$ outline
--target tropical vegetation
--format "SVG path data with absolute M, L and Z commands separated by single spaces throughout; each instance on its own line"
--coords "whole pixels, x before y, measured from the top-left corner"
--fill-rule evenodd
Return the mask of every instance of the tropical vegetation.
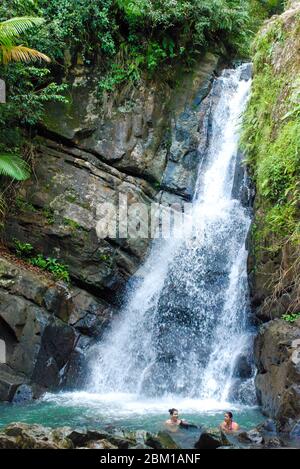
M 253 35 L 265 17 L 281 8 L 282 2 L 277 0 L 64 0 L 3 0 L 0 7 L 0 76 L 7 84 L 7 103 L 0 106 L 0 174 L 21 180 L 29 176 L 29 166 L 19 156 L 31 153 L 27 147 L 28 138 L 35 133 L 35 127 L 42 119 L 46 103 L 50 101 L 68 102 L 67 85 L 64 81 L 70 67 L 77 64 L 88 66 L 97 65 L 102 74 L 98 88 L 100 102 L 103 95 L 112 93 L 125 82 L 137 83 L 143 78 L 151 79 L 159 69 L 166 80 L 171 80 L 175 63 L 180 63 L 183 69 L 190 68 L 205 50 L 225 52 L 227 56 L 247 56 Z
M 9 19 L 0 23 L 0 65 L 6 65 L 11 62 L 26 62 L 40 60 L 50 62 L 49 57 L 45 54 L 21 44 L 17 44 L 20 35 L 33 26 L 38 26 L 42 24 L 44 20 L 42 18 L 32 17 L 18 17 Z M 0 153 L 0 175 L 10 176 L 12 179 L 23 180 L 29 177 L 29 167 L 23 159 L 17 154 L 5 152 L 7 153 Z

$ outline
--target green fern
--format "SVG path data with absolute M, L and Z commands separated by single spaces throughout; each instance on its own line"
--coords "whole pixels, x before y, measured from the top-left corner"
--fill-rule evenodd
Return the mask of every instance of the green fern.
M 14 179 L 19 180 L 24 180 L 29 178 L 30 174 L 30 169 L 27 163 L 19 156 L 15 154 L 4 153 L 0 155 L 0 175 L 8 176 Z

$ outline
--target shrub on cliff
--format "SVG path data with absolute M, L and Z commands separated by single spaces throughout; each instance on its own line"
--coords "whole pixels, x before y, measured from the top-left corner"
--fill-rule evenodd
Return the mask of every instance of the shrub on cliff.
M 81 63 L 87 65 L 97 62 L 104 78 L 99 82 L 99 92 L 111 91 L 121 83 L 129 80 L 137 82 L 144 71 L 149 75 L 162 67 L 168 67 L 172 74 L 174 60 L 180 61 L 183 66 L 190 67 L 198 54 L 209 48 L 222 51 L 226 48 L 228 54 L 247 55 L 253 27 L 253 18 L 261 18 L 266 15 L 270 4 L 278 3 L 278 0 L 88 0 L 3 0 L 0 9 L 0 21 L 14 16 L 31 15 L 45 18 L 45 25 L 38 31 L 30 31 L 24 41 L 29 41 L 33 47 L 48 54 L 52 60 L 51 67 L 37 66 L 28 68 L 22 67 L 10 67 L 2 74 L 7 83 L 9 101 L 4 111 L 1 107 L 0 125 L 12 128 L 11 121 L 15 120 L 27 125 L 34 125 L 41 117 L 45 102 L 50 99 L 61 99 L 62 86 L 58 84 L 71 64 Z M 16 141 L 15 137 L 10 141 Z
M 274 266 L 278 266 L 277 272 L 273 272 L 273 278 L 266 278 L 266 282 L 272 283 L 275 297 L 293 289 L 291 283 L 295 284 L 290 310 L 298 307 L 300 296 L 300 250 L 300 107 L 299 103 L 300 93 L 300 82 L 298 77 L 300 70 L 300 38 L 299 34 L 300 22 L 300 5 L 297 10 L 292 10 L 279 17 L 275 17 L 266 24 L 258 35 L 253 45 L 254 63 L 254 77 L 250 102 L 244 118 L 242 142 L 246 152 L 248 164 L 257 188 L 256 205 L 256 218 L 253 230 L 253 245 L 256 256 L 256 271 L 260 271 L 267 259 L 274 260 Z

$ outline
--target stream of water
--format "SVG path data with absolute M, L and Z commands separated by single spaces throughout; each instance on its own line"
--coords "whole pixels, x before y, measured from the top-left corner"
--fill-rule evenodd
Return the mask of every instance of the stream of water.
M 249 312 L 249 298 L 246 267 L 247 257 L 245 242 L 250 224 L 249 207 L 243 205 L 240 199 L 233 197 L 233 192 L 240 194 L 247 182 L 246 177 L 236 180 L 238 157 L 238 145 L 240 117 L 247 100 L 251 81 L 245 71 L 251 66 L 246 64 L 232 70 L 225 70 L 220 78 L 214 81 L 212 93 L 214 97 L 210 111 L 211 128 L 208 148 L 201 166 L 191 213 L 181 236 L 175 236 L 171 239 L 156 242 L 146 263 L 143 267 L 143 280 L 130 294 L 126 306 L 106 336 L 93 351 L 90 390 L 99 393 L 132 393 L 159 398 L 165 394 L 219 402 L 228 400 L 235 394 L 237 402 L 253 403 L 252 372 L 248 377 L 248 396 L 241 397 L 239 389 L 246 384 L 237 381 L 238 373 L 236 367 L 239 359 L 247 360 L 251 346 L 252 332 L 248 322 Z

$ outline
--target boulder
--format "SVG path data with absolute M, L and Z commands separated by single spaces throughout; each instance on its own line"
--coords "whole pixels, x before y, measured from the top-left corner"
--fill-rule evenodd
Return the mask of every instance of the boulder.
M 257 445 L 261 445 L 265 442 L 263 436 L 259 430 L 255 429 L 254 429 L 247 432 L 239 432 L 236 437 L 236 439 L 240 442 L 246 444 Z
M 225 434 L 221 431 L 217 429 L 213 429 L 211 430 L 203 431 L 200 436 L 199 440 L 195 443 L 195 448 L 198 449 L 217 449 L 220 447 L 226 447 L 231 446 L 231 443 Z
M 44 331 L 38 355 L 37 354 L 34 370 L 32 376 L 32 380 L 39 385 L 49 389 L 57 389 L 62 381 L 62 372 L 69 361 L 75 345 L 76 337 L 75 329 L 57 319 L 48 323 Z
M 123 449 L 127 449 L 132 446 L 136 445 L 136 441 L 134 437 L 128 439 L 121 431 L 119 434 L 115 432 L 111 433 L 101 430 L 75 429 L 66 434 L 67 438 L 73 443 L 75 447 L 81 446 L 79 447 L 85 446 L 92 443 L 90 442 L 97 442 L 101 441 L 102 443 L 106 441 L 111 445 L 112 445 L 116 448 Z
M 297 421 L 300 421 L 300 327 L 296 324 L 291 324 L 279 319 L 269 322 L 261 327 L 255 342 L 255 358 L 258 371 L 256 378 L 256 384 L 258 399 L 262 406 L 263 412 L 272 418 L 276 419 L 278 430 L 286 432 L 292 431 Z
M 114 445 L 109 441 L 106 439 L 101 439 L 103 440 L 93 441 L 92 441 L 88 443 L 86 448 L 84 449 L 118 449 L 118 446 Z M 83 449 L 82 447 L 81 449 Z
M 0 365 L 0 401 L 9 401 L 13 400 L 16 393 L 18 389 L 22 386 L 24 386 L 25 378 L 15 373 L 5 365 Z
M 22 403 L 33 400 L 34 392 L 31 386 L 27 384 L 21 384 L 16 390 L 16 391 L 12 399 L 13 404 L 14 403 Z
M 70 430 L 67 435 L 68 437 L 72 442 L 75 447 L 81 446 L 85 446 L 89 441 L 95 441 L 105 439 L 109 436 L 109 433 L 104 431 L 97 432 L 93 432 L 88 435 L 88 430 L 79 428 L 80 429 L 70 429 Z
M 157 438 L 161 444 L 161 448 L 166 449 L 176 449 L 180 448 L 178 444 L 176 443 L 168 432 L 164 431 L 160 431 L 157 436 Z
M 143 437 L 145 445 L 154 449 L 178 449 L 179 447 L 177 443 L 176 443 L 168 432 L 164 431 L 160 431 L 157 435 L 154 435 L 148 432 Z
M 246 379 L 251 377 L 253 372 L 252 367 L 251 359 L 252 357 L 250 356 L 242 355 L 238 358 L 233 374 L 234 376 L 239 378 Z
M 55 430 L 35 424 L 15 423 L 6 427 L 3 433 L 0 434 L 0 442 L 2 436 L 3 444 L 5 444 L 5 438 L 8 438 L 7 445 L 9 445 L 13 441 L 15 445 L 15 448 L 22 449 L 65 449 L 73 447 L 72 443 L 65 435 L 63 429 Z

